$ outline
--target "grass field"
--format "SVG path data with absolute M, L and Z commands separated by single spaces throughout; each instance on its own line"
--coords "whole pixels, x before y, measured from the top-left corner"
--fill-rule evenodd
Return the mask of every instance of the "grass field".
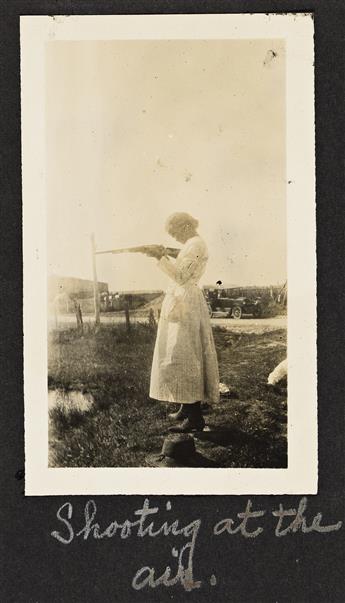
M 163 438 L 169 425 L 167 414 L 171 407 L 148 398 L 150 372 L 156 329 L 148 324 L 133 324 L 128 334 L 122 324 L 101 326 L 97 333 L 91 327 L 82 336 L 74 329 L 52 332 L 50 336 L 48 383 L 49 389 L 74 390 L 92 394 L 94 402 L 87 412 L 57 405 L 49 411 L 50 419 L 49 433 L 50 467 L 106 467 L 145 466 L 145 456 L 151 452 L 160 452 Z M 286 386 L 277 391 L 268 391 L 265 385 L 269 372 L 286 356 L 286 329 L 254 333 L 239 332 L 216 327 L 214 331 L 219 363 L 221 381 L 229 386 L 231 392 L 220 403 L 205 410 L 205 417 L 210 430 L 198 435 L 197 448 L 218 467 L 285 467 L 287 463 L 287 446 L 286 431 L 287 419 Z

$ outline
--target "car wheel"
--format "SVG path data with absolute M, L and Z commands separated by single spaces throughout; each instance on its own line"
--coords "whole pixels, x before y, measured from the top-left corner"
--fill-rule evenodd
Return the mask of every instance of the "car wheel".
M 240 319 L 242 315 L 242 310 L 240 306 L 235 306 L 232 310 L 232 317 L 236 319 Z

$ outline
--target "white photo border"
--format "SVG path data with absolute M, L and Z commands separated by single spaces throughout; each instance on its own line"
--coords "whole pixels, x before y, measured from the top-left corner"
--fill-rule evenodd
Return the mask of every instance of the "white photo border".
M 272 14 L 234 15 L 223 14 L 114 16 L 24 16 L 20 18 L 21 41 L 22 161 L 23 207 L 24 323 L 25 466 L 25 495 L 95 495 L 140 494 L 145 495 L 316 494 L 318 473 L 317 458 L 316 269 L 315 168 L 313 15 L 297 13 L 285 15 Z M 45 43 L 54 40 L 168 39 L 284 39 L 286 43 L 287 164 L 286 169 L 287 211 L 288 319 L 288 467 L 284 469 L 114 468 L 48 468 L 47 340 L 46 242 L 45 161 Z

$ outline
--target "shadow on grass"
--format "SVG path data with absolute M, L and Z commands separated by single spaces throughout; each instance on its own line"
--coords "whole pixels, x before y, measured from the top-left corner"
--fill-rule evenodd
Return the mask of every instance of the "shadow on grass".
M 214 455 L 218 463 L 218 467 L 267 467 L 276 467 L 283 468 L 287 467 L 287 450 L 286 439 L 281 437 L 267 438 L 267 433 L 263 432 L 255 433 L 248 433 L 236 425 L 224 425 L 220 427 L 209 425 L 209 430 L 195 434 L 196 439 L 202 450 L 214 449 Z M 248 463 L 249 458 L 253 461 Z
M 207 441 L 216 444 L 216 445 L 226 447 L 231 444 L 257 443 L 259 438 L 255 436 L 245 433 L 240 429 L 236 427 L 232 426 L 225 426 L 221 428 L 214 427 L 209 425 L 209 430 L 201 432 L 198 432 L 197 436 L 199 440 L 203 441 Z

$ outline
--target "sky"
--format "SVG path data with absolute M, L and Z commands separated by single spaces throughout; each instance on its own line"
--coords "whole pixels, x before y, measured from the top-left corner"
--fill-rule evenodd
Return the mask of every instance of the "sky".
M 92 278 L 90 235 L 94 233 L 97 250 L 156 243 L 178 246 L 164 231 L 165 220 L 174 211 L 187 211 L 200 220 L 199 232 L 208 245 L 209 259 L 201 284 L 214 284 L 219 280 L 228 285 L 264 285 L 283 283 L 286 278 L 286 231 L 285 50 L 283 40 L 159 40 L 147 41 L 49 41 L 46 46 L 46 157 L 48 274 Z M 162 289 L 167 286 L 167 276 L 158 269 L 155 260 L 139 254 L 97 256 L 97 271 L 99 280 L 108 282 L 110 290 Z

